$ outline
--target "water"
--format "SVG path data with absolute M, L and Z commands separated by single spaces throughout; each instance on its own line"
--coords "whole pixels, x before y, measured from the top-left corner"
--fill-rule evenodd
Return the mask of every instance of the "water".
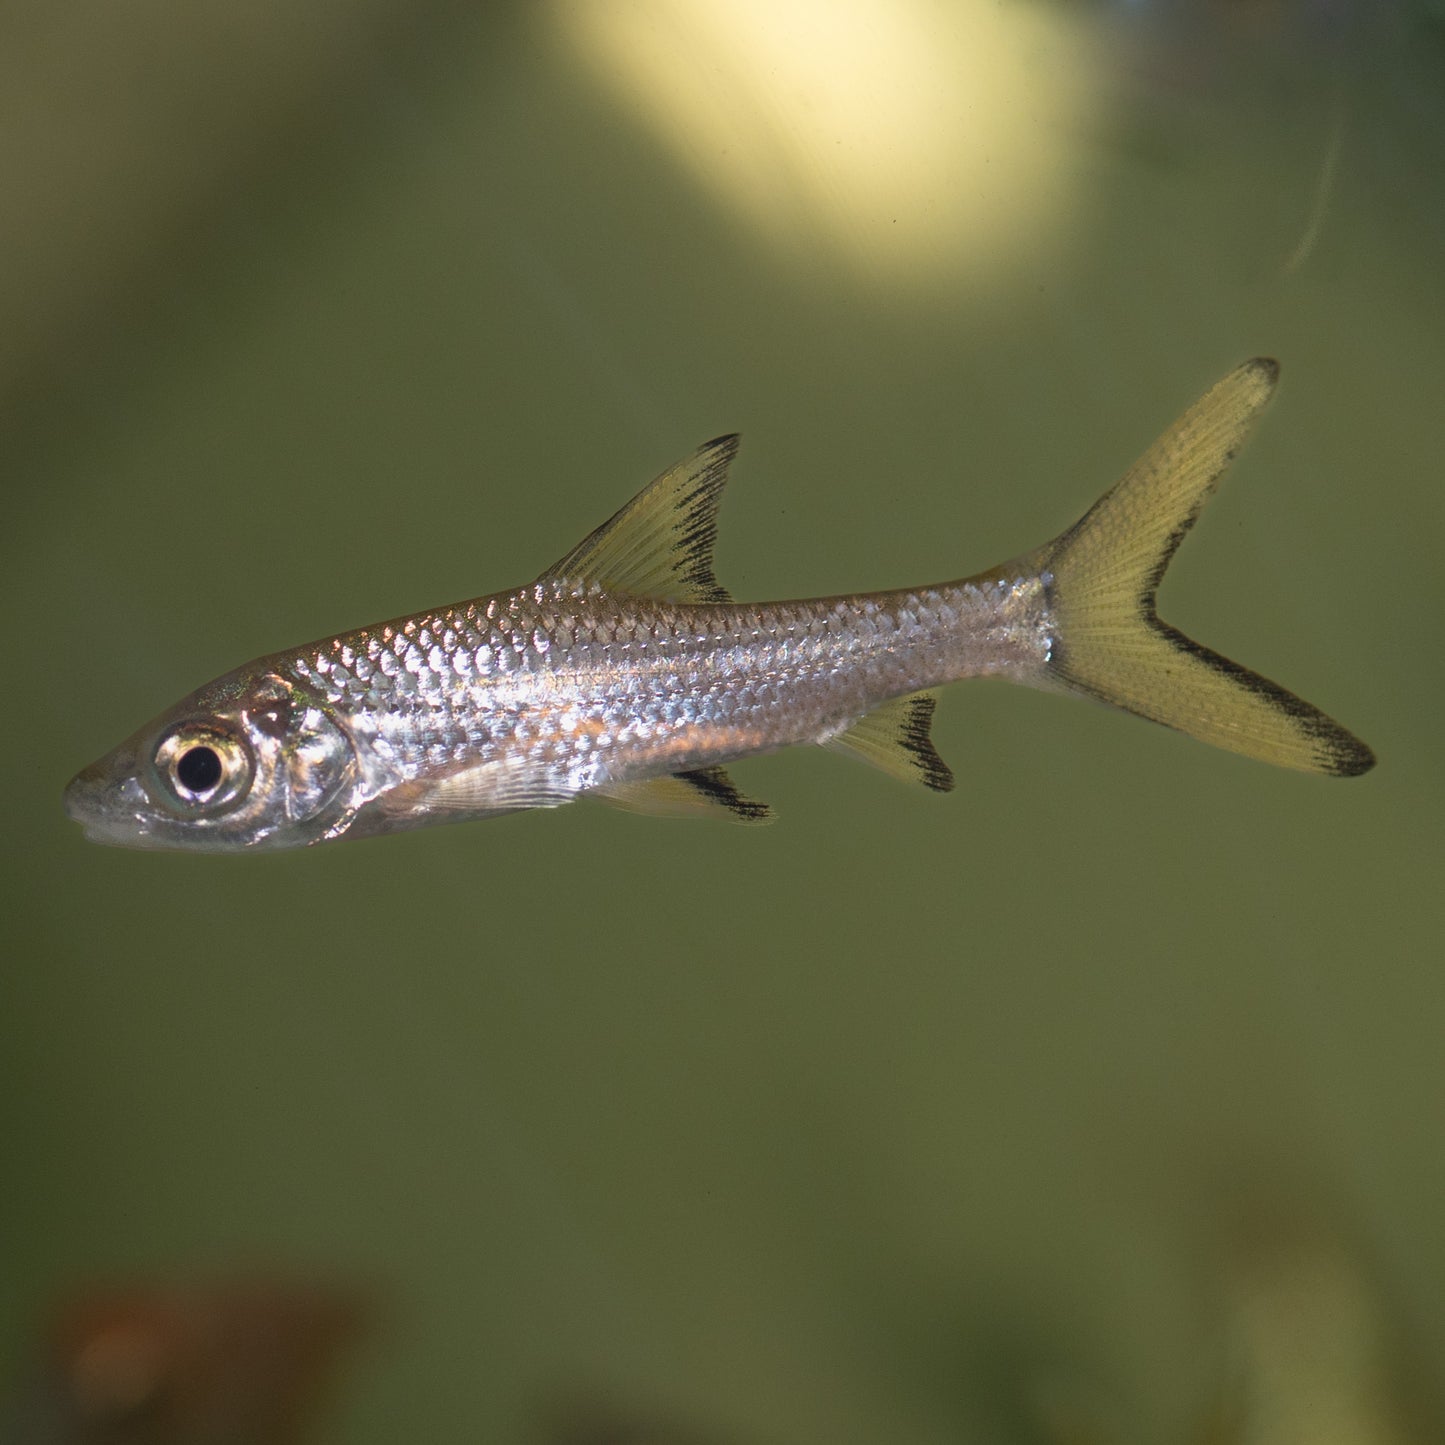
M 8 162 L 32 189 L 7 233 L 5 615 L 9 620 L 3 947 L 4 1357 L 19 1359 L 54 1298 L 97 1279 L 206 1277 L 256 1266 L 364 1281 L 382 1302 L 383 1323 L 321 1438 L 538 1439 L 562 1399 L 680 1420 L 732 1441 L 1037 1439 L 1040 1387 L 1104 1400 L 1124 1439 L 1182 1439 L 1196 1425 L 1223 1356 L 1211 1251 L 1240 1194 L 1305 1193 L 1351 1224 L 1415 1350 L 1445 1349 L 1440 1113 L 1439 561 L 1445 30 L 1431 8 L 1117 7 L 998 16 L 956 11 L 835 7 L 792 36 L 658 4 L 641 32 L 595 33 L 597 13 L 569 7 L 411 20 L 318 11 L 317 32 L 173 33 L 148 79 L 137 33 L 66 42 L 93 104 L 71 107 L 65 66 L 35 66 L 24 113 L 40 148 Z M 781 815 L 766 831 L 640 819 L 594 805 L 275 858 L 149 856 L 87 847 L 58 805 L 67 776 L 194 685 L 269 648 L 526 580 L 667 464 L 724 429 L 745 435 L 723 517 L 717 570 L 738 597 L 802 595 L 962 575 L 1031 546 L 1068 524 L 1172 417 L 1235 362 L 1264 351 L 1284 360 L 1282 395 L 1165 584 L 1164 616 L 1322 705 L 1376 748 L 1381 767 L 1353 784 L 1278 774 L 1098 708 L 978 683 L 945 695 L 934 735 L 960 786 L 938 799 L 819 752 L 740 764 L 738 782 Z

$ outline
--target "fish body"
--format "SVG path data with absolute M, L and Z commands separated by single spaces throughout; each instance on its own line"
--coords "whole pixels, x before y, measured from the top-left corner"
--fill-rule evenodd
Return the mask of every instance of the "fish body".
M 410 824 L 414 812 L 397 806 L 408 795 L 423 813 L 434 805 L 432 777 L 463 776 L 470 810 L 496 812 L 698 770 L 799 743 L 833 741 L 883 699 L 913 694 L 954 678 L 1032 668 L 1048 650 L 1047 613 L 1037 577 L 747 607 L 725 604 L 684 605 L 576 591 L 554 581 L 337 638 L 276 661 L 276 667 L 334 709 L 362 718 L 371 798 L 350 826 L 367 833 Z
M 711 573 L 717 506 L 738 439 L 723 436 L 663 474 L 531 585 L 360 629 L 259 659 L 198 690 L 71 781 L 66 804 L 94 840 L 131 846 L 227 850 L 297 846 L 564 803 L 589 794 L 655 814 L 721 811 L 748 822 L 768 815 L 731 782 L 726 763 L 800 743 L 828 744 L 943 792 L 953 779 L 928 738 L 935 687 L 980 675 L 1100 698 L 1233 750 L 1306 771 L 1352 775 L 1374 763 L 1367 747 L 1308 703 L 1174 631 L 1153 610 L 1159 576 L 1275 385 L 1276 364 L 1259 359 L 1236 370 L 1199 403 L 1073 528 L 1042 548 L 971 578 L 900 590 L 760 604 L 734 603 Z

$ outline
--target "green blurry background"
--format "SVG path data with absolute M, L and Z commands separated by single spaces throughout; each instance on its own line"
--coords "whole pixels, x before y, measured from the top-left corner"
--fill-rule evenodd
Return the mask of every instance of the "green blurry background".
M 566 1398 L 691 1422 L 727 1442 L 1038 1440 L 1040 1391 L 1097 1401 L 1121 1440 L 1185 1441 L 1216 1386 L 1224 1351 L 1211 1251 L 1240 1195 L 1281 1190 L 1347 1220 L 1417 1354 L 1445 1358 L 1445 985 L 1441 985 L 1441 402 L 1445 358 L 1445 13 L 1436 5 L 1114 5 L 555 3 L 507 7 L 370 0 L 171 5 L 25 7 L 0 18 L 0 394 L 6 503 L 0 549 L 6 671 L 0 1006 L 0 1360 L 19 1368 L 53 1302 L 96 1281 L 206 1278 L 252 1268 L 358 1281 L 380 1300 L 381 1322 L 346 1374 L 324 1440 L 538 1440 Z M 1275 772 L 1098 708 L 987 684 L 948 693 L 935 732 L 960 788 L 940 800 L 820 753 L 740 764 L 737 779 L 781 815 L 767 830 L 640 819 L 593 805 L 269 858 L 151 856 L 88 846 L 59 806 L 67 777 L 197 684 L 262 651 L 529 579 L 665 465 L 725 429 L 746 438 L 723 515 L 718 572 L 745 599 L 900 585 L 976 571 L 1060 531 L 1181 410 L 1232 364 L 1263 351 L 1286 363 L 1279 400 L 1164 588 L 1166 617 L 1316 701 L 1376 747 L 1379 770 L 1347 784 Z

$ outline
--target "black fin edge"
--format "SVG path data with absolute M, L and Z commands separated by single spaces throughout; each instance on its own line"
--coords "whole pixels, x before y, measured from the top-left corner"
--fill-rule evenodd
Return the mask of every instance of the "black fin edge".
M 759 822 L 769 820 L 772 815 L 769 805 L 748 798 L 740 792 L 722 767 L 717 766 L 679 772 L 673 775 L 712 802 L 727 809 L 742 821 Z
M 685 557 L 678 569 L 679 575 L 694 591 L 698 601 L 723 604 L 731 601 L 730 595 L 717 579 L 714 570 L 714 552 L 717 534 L 717 514 L 720 495 L 728 479 L 728 469 L 738 450 L 740 438 L 735 432 L 712 438 L 699 450 L 713 453 L 695 487 L 679 501 L 681 550 Z
M 905 721 L 900 731 L 900 741 L 905 750 L 913 757 L 926 786 L 935 791 L 944 792 L 952 791 L 956 783 L 954 774 L 938 753 L 931 737 L 931 728 L 937 701 L 932 695 L 922 694 L 910 700 Z

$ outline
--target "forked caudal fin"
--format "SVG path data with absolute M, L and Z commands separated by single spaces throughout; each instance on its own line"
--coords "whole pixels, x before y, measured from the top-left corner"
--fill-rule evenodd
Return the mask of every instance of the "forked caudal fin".
M 1276 684 L 1193 641 L 1158 618 L 1154 600 L 1163 573 L 1275 388 L 1278 364 L 1260 357 L 1234 370 L 1178 420 L 1074 527 L 1027 559 L 1040 575 L 1049 576 L 1056 637 L 1048 668 L 1048 685 L 1091 696 L 1225 749 L 1280 766 L 1339 776 L 1360 775 L 1375 764 L 1370 748 L 1318 709 Z

